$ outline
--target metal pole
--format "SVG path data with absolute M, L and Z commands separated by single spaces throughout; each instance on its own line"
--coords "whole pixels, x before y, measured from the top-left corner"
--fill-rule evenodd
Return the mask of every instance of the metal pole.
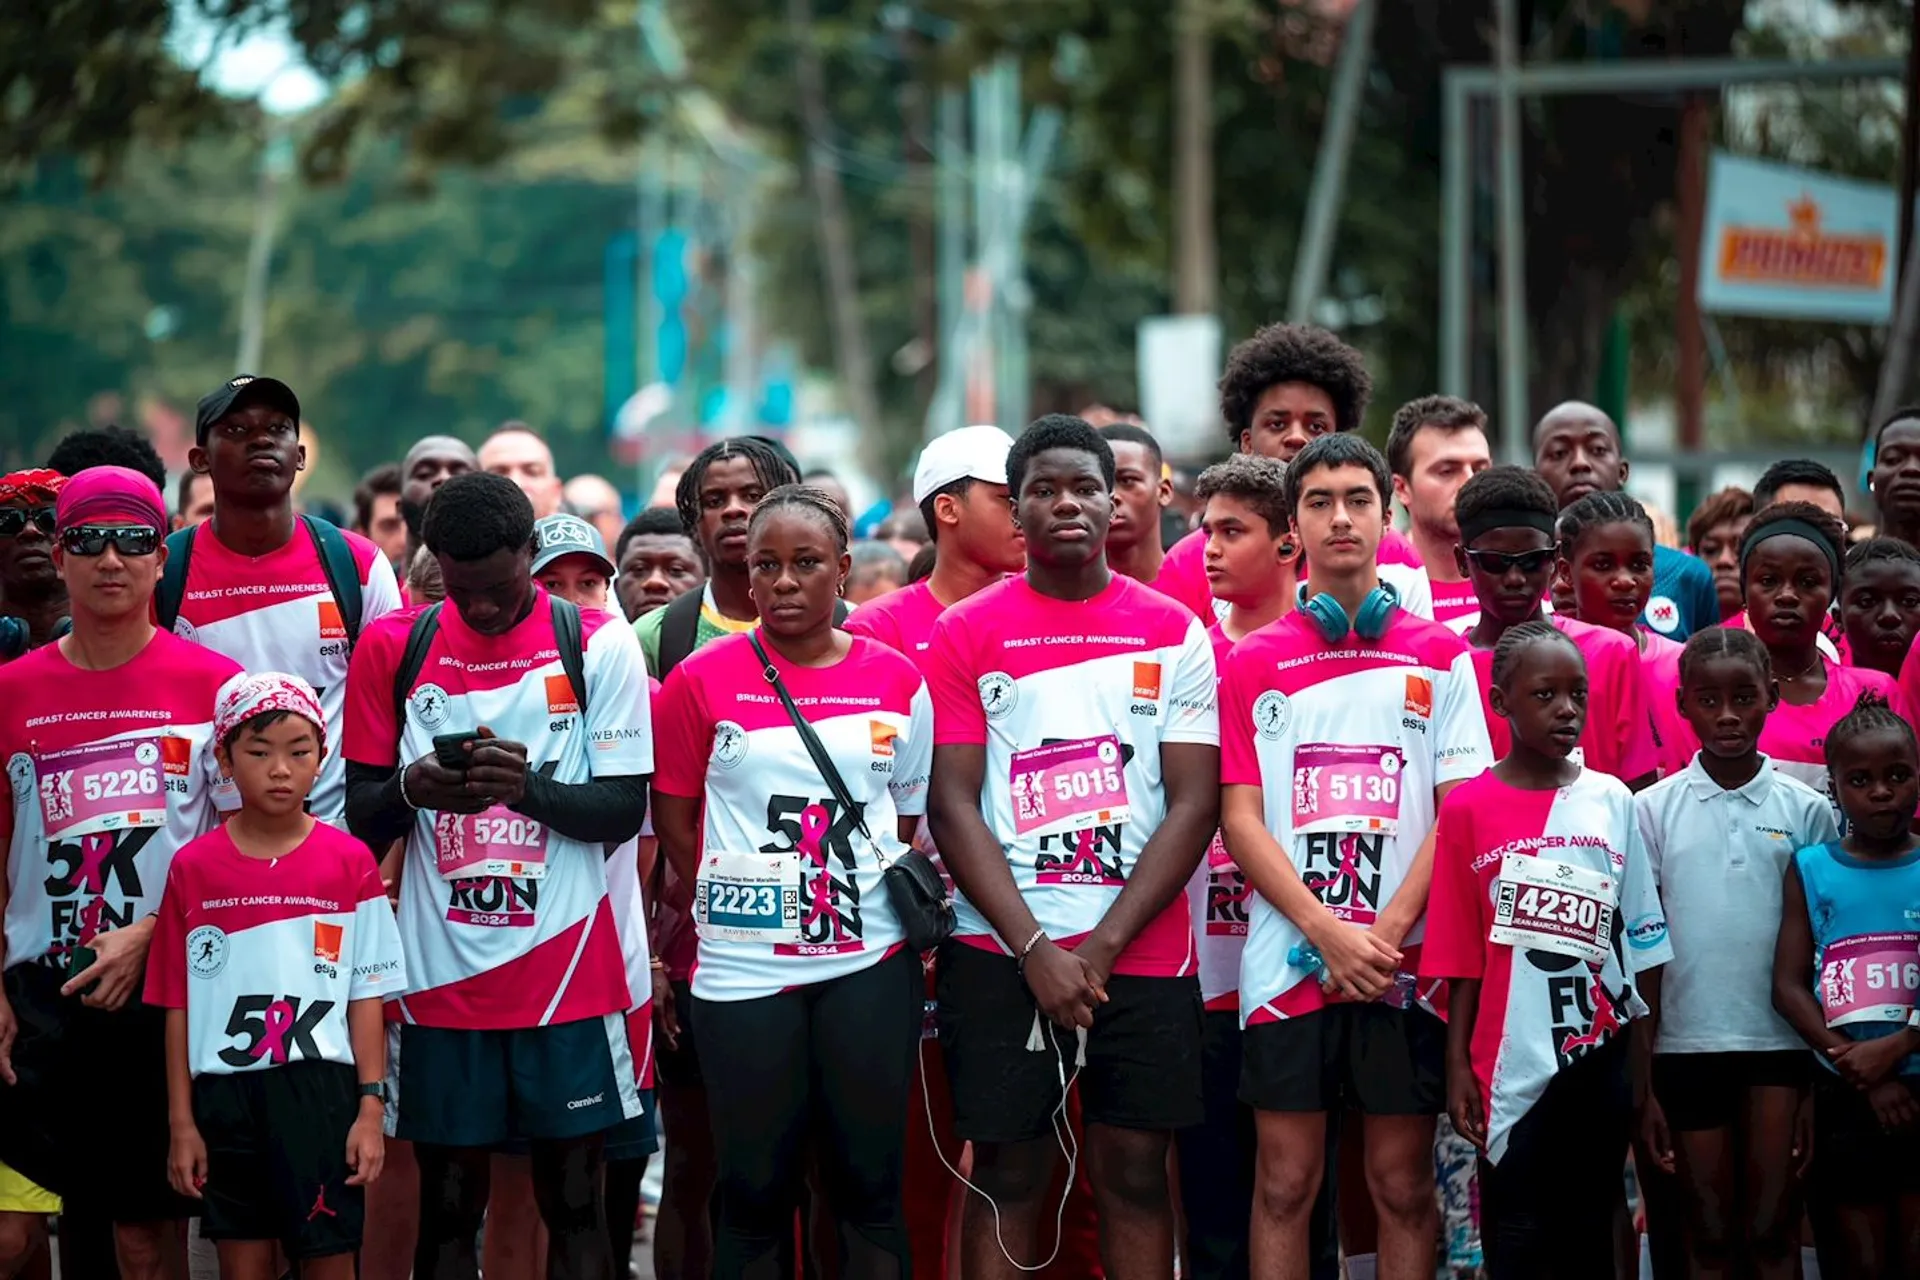
M 1529 366 L 1526 327 L 1525 264 L 1519 100 L 1515 74 L 1518 64 L 1517 0 L 1495 0 L 1499 65 L 1497 153 L 1500 277 L 1501 422 L 1498 426 L 1503 455 L 1509 463 L 1527 464 Z
M 1907 248 L 1906 267 L 1902 275 L 1893 322 L 1889 330 L 1875 398 L 1870 427 L 1877 429 L 1901 402 L 1912 373 L 1915 343 L 1920 340 L 1920 222 L 1917 222 Z
M 265 314 L 274 240 L 277 232 L 279 189 L 283 174 L 291 168 L 291 141 L 277 123 L 270 123 L 262 154 L 253 225 L 245 271 L 241 302 L 240 327 L 235 369 L 237 373 L 253 373 L 259 370 L 264 345 Z
M 1719 88 L 1729 85 L 1763 83 L 1806 83 L 1902 77 L 1906 60 L 1896 57 L 1848 59 L 1808 62 L 1785 59 L 1746 59 L 1732 57 L 1709 59 L 1663 60 L 1646 59 L 1609 62 L 1531 64 L 1516 70 L 1512 76 L 1515 90 L 1524 96 L 1597 93 L 1678 92 Z M 1484 95 L 1497 92 L 1500 86 L 1499 68 L 1469 65 L 1450 68 L 1449 74 L 1458 76 L 1468 92 Z
M 1376 0 L 1357 0 L 1347 19 L 1315 165 L 1307 211 L 1293 277 L 1288 311 L 1289 319 L 1298 324 L 1309 321 L 1323 289 L 1332 254 L 1348 164 L 1356 129 L 1366 74 L 1370 61 Z
M 1462 397 L 1470 396 L 1469 352 L 1472 317 L 1469 262 L 1473 223 L 1470 199 L 1470 162 L 1473 143 L 1468 131 L 1471 100 L 1457 67 L 1448 69 L 1444 75 L 1442 139 L 1443 156 L 1442 227 L 1439 334 L 1439 387 L 1444 393 Z
M 1217 304 L 1217 250 L 1214 222 L 1214 182 L 1209 9 L 1208 0 L 1179 0 L 1175 15 L 1175 177 L 1174 206 L 1176 256 L 1174 278 L 1175 311 L 1181 314 L 1213 314 Z M 1373 0 L 1362 0 L 1362 7 L 1370 8 Z

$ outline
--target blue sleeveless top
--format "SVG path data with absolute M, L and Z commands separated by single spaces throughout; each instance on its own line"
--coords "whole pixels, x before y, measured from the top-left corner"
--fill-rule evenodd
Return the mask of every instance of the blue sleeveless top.
M 1879 1038 L 1904 1028 L 1920 994 L 1920 848 L 1892 860 L 1867 861 L 1849 855 L 1837 841 L 1799 849 L 1794 858 L 1805 892 L 1815 951 L 1814 991 L 1831 1029 L 1854 1040 Z M 1901 1075 L 1920 1075 L 1920 1054 L 1913 1054 L 1900 1065 Z

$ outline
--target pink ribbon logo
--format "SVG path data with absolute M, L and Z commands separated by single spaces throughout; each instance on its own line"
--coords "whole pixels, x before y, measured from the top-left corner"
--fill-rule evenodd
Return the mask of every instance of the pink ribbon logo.
M 801 815 L 802 835 L 797 849 L 807 858 L 813 869 L 809 882 L 807 915 L 803 923 L 803 928 L 811 928 L 824 919 L 832 922 L 835 941 L 844 940 L 847 936 L 840 918 L 832 909 L 833 887 L 822 842 L 828 830 L 828 815 L 823 805 L 808 805 Z
M 283 999 L 271 1003 L 265 1011 L 266 1031 L 250 1053 L 256 1060 L 271 1054 L 271 1061 L 277 1065 L 288 1062 L 287 1038 L 295 1023 L 295 1012 L 290 1002 Z
M 98 894 L 104 892 L 104 866 L 116 846 L 113 833 L 101 832 L 84 836 L 80 838 L 81 860 L 78 875 L 79 887 L 87 892 Z

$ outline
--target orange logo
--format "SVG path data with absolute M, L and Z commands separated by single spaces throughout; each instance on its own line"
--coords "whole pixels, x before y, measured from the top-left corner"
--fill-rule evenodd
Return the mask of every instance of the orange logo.
M 188 773 L 191 759 L 192 743 L 189 739 L 171 736 L 165 736 L 160 739 L 160 747 L 163 770 L 165 774 L 183 776 Z
M 878 720 L 870 720 L 870 734 L 873 754 L 877 756 L 890 757 L 894 754 L 894 743 L 899 731 L 893 726 Z
M 1133 662 L 1133 684 L 1132 697 L 1139 699 L 1158 699 L 1160 695 L 1161 681 L 1161 664 L 1154 662 L 1137 662 Z
M 319 921 L 314 921 L 314 945 L 313 949 L 315 957 L 330 963 L 340 963 L 343 938 L 343 925 Z
M 317 602 L 319 635 L 322 640 L 344 640 L 347 634 L 340 608 L 336 601 L 329 599 Z
M 1407 713 L 1425 718 L 1431 717 L 1433 698 L 1432 683 L 1427 677 L 1411 675 L 1405 677 L 1405 697 L 1404 706 Z
M 550 675 L 545 678 L 545 686 L 550 715 L 574 714 L 579 711 L 578 702 L 570 679 L 564 673 L 557 675 Z
M 1726 280 L 1780 286 L 1872 290 L 1882 287 L 1889 265 L 1889 247 L 1881 233 L 1839 233 L 1823 228 L 1820 205 L 1807 194 L 1787 205 L 1788 227 L 1729 226 L 1722 232 L 1718 270 Z

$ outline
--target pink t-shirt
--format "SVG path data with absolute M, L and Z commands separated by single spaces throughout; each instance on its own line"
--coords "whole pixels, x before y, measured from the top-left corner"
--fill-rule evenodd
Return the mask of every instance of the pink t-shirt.
M 6 964 L 64 965 L 70 946 L 88 944 L 97 934 L 133 924 L 157 910 L 170 863 L 178 851 L 214 824 L 217 772 L 210 740 L 218 688 L 241 670 L 232 660 L 166 633 L 157 632 L 137 656 L 111 671 L 84 670 L 67 661 L 58 643 L 47 644 L 0 668 L 0 750 L 11 784 L 11 833 L 7 865 Z
M 1205 572 L 1205 531 L 1197 529 L 1181 538 L 1167 553 L 1160 573 L 1152 585 L 1157 590 L 1187 607 L 1198 619 L 1212 619 L 1215 615 L 1212 593 Z M 1411 542 L 1396 529 L 1385 530 L 1376 555 L 1378 565 L 1401 565 L 1416 569 L 1422 567 Z M 1307 578 L 1303 568 L 1302 581 Z
M 1400 889 L 1434 823 L 1436 788 L 1475 776 L 1493 762 L 1475 692 L 1472 660 L 1462 640 L 1439 624 L 1398 611 L 1377 641 L 1348 637 L 1331 646 L 1310 620 L 1296 611 L 1244 638 L 1228 656 L 1221 694 L 1222 784 L 1261 788 L 1266 825 L 1316 898 L 1339 920 L 1368 927 Z M 1293 961 L 1293 949 L 1306 940 L 1300 927 L 1257 893 L 1250 898 L 1248 934 L 1240 962 L 1242 1025 L 1312 1014 L 1327 1004 L 1318 979 Z M 1402 943 L 1408 973 L 1416 967 L 1423 928 L 1417 923 Z
M 279 549 L 257 559 L 236 554 L 215 537 L 211 521 L 197 525 L 184 593 L 174 633 L 224 655 L 249 672 L 278 671 L 298 675 L 312 684 L 321 699 L 329 748 L 309 799 L 309 811 L 326 822 L 342 823 L 345 815 L 345 769 L 340 751 L 349 656 L 345 622 L 328 586 L 321 559 L 306 528 L 297 522 L 291 540 Z M 386 557 L 367 538 L 343 530 L 362 581 L 362 628 L 401 607 L 395 575 Z
M 627 1012 L 632 1005 L 618 931 L 608 895 L 604 844 L 579 841 L 502 807 L 469 818 L 422 809 L 408 833 L 398 919 L 409 970 L 401 1017 L 421 1025 L 468 1029 L 526 1028 Z M 503 636 L 473 632 L 450 604 L 441 610 L 434 639 L 407 699 L 404 723 L 394 724 L 393 686 L 416 612 L 392 613 L 366 629 L 348 678 L 344 755 L 353 761 L 387 770 L 431 753 L 433 735 L 489 727 L 500 737 L 527 746 L 527 767 L 563 784 L 652 773 L 653 758 L 646 671 L 633 630 L 599 609 L 580 610 L 588 701 L 584 715 L 560 662 L 546 591 L 537 589 L 531 612 Z M 540 876 L 511 867 L 534 862 L 545 868 Z M 468 874 L 496 866 L 508 868 L 503 874 Z
M 250 858 L 238 850 L 223 826 L 189 843 L 173 859 L 154 931 L 145 984 L 146 1004 L 187 1011 L 188 1065 L 192 1074 L 229 1074 L 308 1060 L 354 1065 L 347 1013 L 349 1002 L 398 994 L 406 982 L 398 932 L 376 864 L 364 843 L 321 821 L 294 851 L 275 859 Z
M 1189 907 L 1194 923 L 1202 995 L 1207 1011 L 1237 1011 L 1241 954 L 1247 937 L 1250 888 L 1243 873 L 1228 853 L 1221 835 L 1217 832 L 1188 884 Z M 1227 658 L 1236 643 L 1226 636 L 1222 623 L 1217 622 L 1207 631 L 1217 670 L 1224 671 Z
M 1647 685 L 1638 648 L 1625 634 L 1555 614 L 1547 619 L 1576 643 L 1586 663 L 1589 685 L 1587 715 L 1579 746 L 1583 764 L 1627 782 L 1658 771 L 1660 763 L 1647 703 Z M 1493 650 L 1473 650 L 1473 661 L 1487 730 L 1496 758 L 1504 758 L 1511 748 L 1511 731 L 1505 719 L 1494 714 L 1490 699 Z
M 922 580 L 872 600 L 851 612 L 844 623 L 844 629 L 852 634 L 869 637 L 905 656 L 924 672 L 924 657 L 930 643 L 935 623 L 945 608 L 934 595 L 928 582 Z
M 1695 740 L 1690 727 L 1679 710 L 1677 696 L 1680 684 L 1679 661 L 1685 645 L 1642 628 L 1638 632 L 1645 689 L 1661 777 L 1681 772 L 1690 762 L 1697 747 L 1691 745 Z
M 1479 603 L 1471 581 L 1445 582 L 1433 579 L 1430 573 L 1428 577 L 1432 596 L 1434 620 L 1458 632 L 1460 620 L 1470 618 L 1478 621 Z
M 1874 669 L 1840 665 L 1822 656 L 1828 685 L 1815 704 L 1791 705 L 1783 699 L 1767 719 L 1757 747 L 1783 773 L 1812 788 L 1831 803 L 1840 832 L 1845 835 L 1848 824 L 1833 795 L 1825 758 L 1825 734 L 1852 709 L 1862 693 L 1873 692 L 1887 699 L 1893 710 L 1910 724 L 1915 724 L 1914 705 L 1894 678 Z M 1684 726 L 1684 741 L 1690 758 L 1701 747 L 1690 726 Z
M 1572 784 L 1556 790 L 1519 790 L 1488 772 L 1454 789 L 1441 806 L 1420 974 L 1432 979 L 1474 979 L 1482 983 L 1469 1054 L 1486 1109 L 1488 1159 L 1498 1165 L 1515 1125 L 1542 1096 L 1554 1075 L 1615 1036 L 1648 1009 L 1632 983 L 1635 976 L 1671 960 L 1667 926 L 1628 790 L 1613 777 L 1585 768 Z M 1533 918 L 1587 926 L 1589 942 L 1596 925 L 1610 925 L 1602 960 L 1491 939 L 1490 933 L 1508 906 L 1519 923 Z M 1552 861 L 1588 872 L 1594 897 L 1578 897 L 1513 876 L 1508 859 Z
M 701 869 L 695 896 L 719 902 L 734 874 L 717 859 L 741 855 L 781 864 L 781 882 L 798 900 L 791 923 L 769 919 L 741 925 L 740 932 L 768 936 L 769 942 L 719 935 L 703 926 L 691 979 L 694 994 L 712 1002 L 756 999 L 807 984 L 829 981 L 876 965 L 904 945 L 904 934 L 882 881 L 885 865 L 906 851 L 897 834 L 899 818 L 924 814 L 933 740 L 932 706 L 919 672 L 905 656 L 871 638 L 854 637 L 847 656 L 830 668 L 795 667 L 769 647 L 769 656 L 797 707 L 817 734 L 866 820 L 871 843 L 833 797 L 784 706 L 765 681 L 748 636 L 730 636 L 707 644 L 672 670 L 662 692 L 659 733 L 674 749 L 663 752 L 653 786 L 663 794 L 702 800 Z
M 1059 945 L 1070 949 L 1092 931 L 1118 896 L 1167 809 L 1161 751 L 1164 744 L 1218 745 L 1216 671 L 1206 633 L 1191 612 L 1149 587 L 1115 574 L 1105 589 L 1086 601 L 1062 601 L 1036 593 L 1023 575 L 996 584 L 949 608 L 940 618 L 927 659 L 937 744 L 983 746 L 987 755 L 980 799 L 982 816 L 1005 852 L 1016 884 L 1040 926 Z M 1180 977 L 1195 969 L 1187 895 L 1180 894 L 1138 934 L 1116 960 L 1114 973 Z M 956 937 L 967 944 L 1011 954 L 1009 941 L 996 936 L 984 916 L 959 892 L 955 893 Z

